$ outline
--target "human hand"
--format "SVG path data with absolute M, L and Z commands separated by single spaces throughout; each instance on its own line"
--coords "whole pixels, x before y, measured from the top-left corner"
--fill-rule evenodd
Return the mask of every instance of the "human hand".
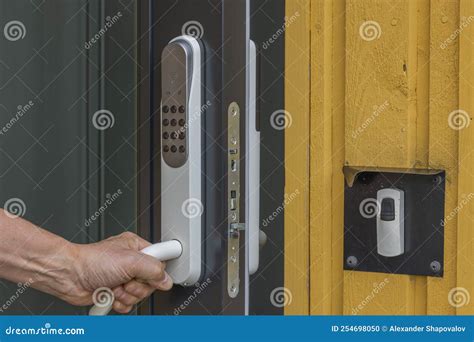
M 72 249 L 76 259 L 75 267 L 74 284 L 69 284 L 69 290 L 61 297 L 66 301 L 75 305 L 91 305 L 94 291 L 99 288 L 104 287 L 112 289 L 115 300 L 112 308 L 119 313 L 129 313 L 134 305 L 151 295 L 157 289 L 166 291 L 172 288 L 172 280 L 165 271 L 165 264 L 139 251 L 151 244 L 133 233 L 127 232 L 97 243 L 82 245 L 73 244 Z

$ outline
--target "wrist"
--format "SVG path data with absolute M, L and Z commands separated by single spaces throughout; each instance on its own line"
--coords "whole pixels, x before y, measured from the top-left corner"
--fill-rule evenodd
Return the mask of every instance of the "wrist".
M 61 238 L 55 243 L 55 248 L 51 248 L 50 253 L 44 253 L 36 258 L 35 265 L 38 270 L 34 279 L 33 287 L 58 297 L 72 304 L 82 305 L 77 299 L 85 296 L 85 292 L 80 285 L 79 281 L 81 272 L 80 265 L 80 245 L 72 243 Z
M 91 289 L 85 284 L 84 280 L 88 277 L 84 276 L 87 274 L 87 261 L 86 256 L 88 255 L 84 251 L 87 245 L 84 245 L 68 242 L 67 251 L 65 256 L 67 268 L 68 271 L 63 274 L 64 278 L 61 281 L 66 284 L 65 288 L 70 290 L 65 294 L 65 300 L 70 303 L 76 305 L 88 305 L 91 300 L 91 292 L 95 289 Z

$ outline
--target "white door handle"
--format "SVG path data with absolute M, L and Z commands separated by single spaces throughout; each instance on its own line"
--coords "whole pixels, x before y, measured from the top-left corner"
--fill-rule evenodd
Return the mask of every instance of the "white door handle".
M 257 94 L 257 50 L 254 42 L 250 40 L 249 87 L 249 107 L 247 123 L 247 168 L 248 172 L 247 189 L 248 199 L 246 204 L 247 208 L 247 217 L 249 236 L 249 272 L 252 276 L 259 268 L 260 229 L 259 217 L 260 205 L 260 133 L 257 128 L 257 114 L 256 110 Z
M 141 252 L 145 254 L 153 257 L 160 261 L 165 261 L 174 259 L 179 258 L 182 253 L 183 248 L 180 242 L 176 240 L 172 240 L 166 242 L 158 243 L 145 248 Z M 89 310 L 89 315 L 94 316 L 103 316 L 108 314 L 112 310 L 113 300 L 109 305 L 101 306 L 96 304 Z

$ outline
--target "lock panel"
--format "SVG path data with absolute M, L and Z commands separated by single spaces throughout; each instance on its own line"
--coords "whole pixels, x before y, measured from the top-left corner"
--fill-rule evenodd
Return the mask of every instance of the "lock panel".
M 194 285 L 200 278 L 201 274 L 202 223 L 205 212 L 202 179 L 202 134 L 201 125 L 202 95 L 201 46 L 196 38 L 188 36 L 181 36 L 171 41 L 163 50 L 161 67 L 162 71 L 161 130 L 162 147 L 161 162 L 161 185 L 163 197 L 161 204 L 161 241 L 178 240 L 183 248 L 181 256 L 167 263 L 167 271 L 173 279 L 174 283 L 186 286 Z
M 444 234 L 445 172 L 437 170 L 413 170 L 357 169 L 346 167 L 344 171 L 346 176 L 344 209 L 344 269 L 358 271 L 435 276 L 443 276 Z

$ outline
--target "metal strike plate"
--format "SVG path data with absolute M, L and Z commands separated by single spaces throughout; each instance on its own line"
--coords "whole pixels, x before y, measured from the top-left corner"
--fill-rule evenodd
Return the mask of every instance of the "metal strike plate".
M 228 268 L 228 293 L 231 298 L 235 298 L 238 295 L 240 282 L 239 276 L 240 230 L 244 230 L 244 225 L 239 223 L 240 217 L 240 197 L 241 193 L 240 186 L 240 157 L 241 153 L 240 136 L 240 107 L 236 102 L 232 102 L 228 109 L 228 258 L 227 262 Z

